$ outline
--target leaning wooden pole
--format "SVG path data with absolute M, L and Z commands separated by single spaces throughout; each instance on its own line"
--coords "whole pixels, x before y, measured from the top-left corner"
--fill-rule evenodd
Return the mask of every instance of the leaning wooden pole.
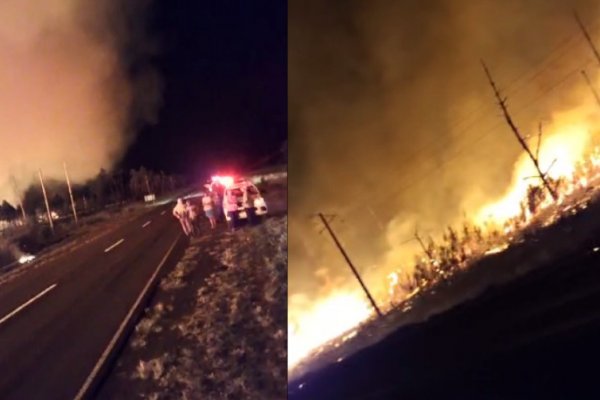
M 320 212 L 318 215 L 326 229 L 332 238 L 336 246 L 339 250 L 365 293 L 371 304 L 374 309 L 380 318 L 383 315 L 380 309 L 377 305 L 373 297 L 365 284 L 360 276 L 360 275 L 333 231 L 324 215 Z
M 51 230 L 54 232 L 54 226 L 49 203 L 48 198 L 43 179 L 43 175 L 41 169 L 39 169 L 38 172 L 44 198 L 45 202 L 48 219 Z
M 15 196 L 20 197 L 19 192 L 17 187 L 17 183 L 15 177 L 11 173 L 10 178 L 10 179 Z M 27 216 L 25 210 L 24 211 L 23 201 L 21 198 L 19 201 L 19 206 L 21 210 L 23 224 L 27 222 Z
M 535 167 L 539 177 L 550 194 L 555 201 L 559 199 L 555 191 L 550 184 L 545 175 L 541 170 L 538 160 L 529 147 L 518 130 L 511 117 L 506 106 L 506 98 L 502 98 L 500 93 L 493 79 L 489 70 L 484 62 L 482 60 L 482 65 L 495 96 L 502 111 L 506 121 L 510 127 L 520 145 L 525 150 Z
M 78 224 L 78 218 L 76 209 L 76 205 L 75 203 L 69 176 L 66 162 L 63 162 L 64 171 L 69 193 L 72 209 L 73 214 L 75 223 Z
M 600 106 L 600 96 L 593 85 L 590 79 L 585 70 L 582 70 L 581 72 L 588 86 L 593 94 L 596 101 L 599 106 Z
M 598 50 L 594 44 L 585 26 L 579 17 L 576 11 L 573 11 L 574 16 L 577 23 L 593 53 L 595 57 L 599 64 L 600 64 L 600 54 Z

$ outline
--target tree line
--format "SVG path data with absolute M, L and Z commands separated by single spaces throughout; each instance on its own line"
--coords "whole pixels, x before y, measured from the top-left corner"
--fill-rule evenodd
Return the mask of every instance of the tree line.
M 182 175 L 170 175 L 160 171 L 152 171 L 142 167 L 128 171 L 118 170 L 110 172 L 102 168 L 95 177 L 82 184 L 73 184 L 72 187 L 74 199 L 78 213 L 84 214 L 100 210 L 108 206 L 143 200 L 145 195 L 151 193 L 159 196 L 182 188 L 187 183 Z M 67 183 L 54 180 L 44 180 L 51 210 L 63 215 L 71 213 L 71 206 Z M 30 185 L 21 198 L 22 205 L 27 215 L 39 215 L 45 213 L 45 204 L 41 185 L 38 183 Z M 22 213 L 19 205 L 13 205 L 5 200 L 0 205 L 0 220 L 12 221 L 21 217 Z

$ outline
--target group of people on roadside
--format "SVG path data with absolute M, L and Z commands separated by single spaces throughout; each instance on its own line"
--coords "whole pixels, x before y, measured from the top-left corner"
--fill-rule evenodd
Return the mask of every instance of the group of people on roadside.
M 195 205 L 192 204 L 189 200 L 184 202 L 182 198 L 178 198 L 177 203 L 172 212 L 175 217 L 180 221 L 183 231 L 186 236 L 196 236 L 199 232 L 199 222 L 198 213 Z
M 205 193 L 202 198 L 202 205 L 203 211 L 210 224 L 211 229 L 215 229 L 217 225 L 217 220 L 221 215 L 221 210 L 223 209 L 227 214 L 227 219 L 230 230 L 234 231 L 238 224 L 238 213 L 239 211 L 238 200 L 233 191 L 229 191 L 224 197 L 222 201 L 222 208 L 218 207 L 217 204 L 221 203 L 218 194 Z M 195 205 L 188 200 L 178 198 L 177 203 L 173 210 L 173 214 L 180 222 L 183 230 L 186 236 L 194 236 L 200 233 L 200 227 L 199 214 Z M 254 205 L 254 196 L 245 188 L 243 188 L 243 206 L 247 216 L 249 223 L 253 224 L 256 219 L 256 215 Z
M 200 230 L 200 222 L 199 213 L 196 205 L 189 201 L 178 198 L 175 206 L 172 212 L 175 217 L 180 221 L 183 231 L 186 236 L 195 236 L 199 234 Z M 216 223 L 218 208 L 214 206 L 215 200 L 207 194 L 205 194 L 202 199 L 202 204 L 203 210 L 209 222 L 212 230 L 216 228 Z

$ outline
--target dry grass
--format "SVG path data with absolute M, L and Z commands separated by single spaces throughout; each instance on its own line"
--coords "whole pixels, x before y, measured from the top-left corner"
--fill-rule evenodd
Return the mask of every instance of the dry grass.
M 287 217 L 269 219 L 260 226 L 244 229 L 234 234 L 223 234 L 216 240 L 201 239 L 193 241 L 185 256 L 160 285 L 162 294 L 174 300 L 168 304 L 157 303 L 137 326 L 131 345 L 137 351 L 137 360 L 128 373 L 131 383 L 143 381 L 138 392 L 142 398 L 163 399 L 265 399 L 274 400 L 287 398 Z M 204 285 L 189 278 L 195 268 L 201 268 L 199 259 L 213 259 L 221 266 L 205 280 Z M 181 302 L 177 300 L 177 293 L 184 287 L 190 289 L 194 284 L 193 307 L 180 316 Z M 153 340 L 163 341 L 162 351 L 152 351 L 158 346 Z

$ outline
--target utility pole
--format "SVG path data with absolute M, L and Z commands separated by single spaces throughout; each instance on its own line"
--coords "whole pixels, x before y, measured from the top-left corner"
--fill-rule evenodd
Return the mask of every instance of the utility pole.
M 576 11 L 573 11 L 574 16 L 576 21 L 592 51 L 599 64 L 600 64 L 600 54 L 595 46 L 592 41 L 590 36 L 581 20 L 578 15 Z
M 15 181 L 14 175 L 11 174 L 10 178 L 15 196 L 20 197 L 18 192 L 16 180 Z M 21 210 L 22 215 L 23 223 L 26 223 L 27 219 L 26 212 L 25 212 L 22 199 L 20 199 L 19 202 L 19 206 Z
M 147 171 L 144 175 L 145 179 L 146 187 L 147 187 L 148 195 L 152 194 L 151 193 L 151 191 L 148 175 Z
M 24 209 L 23 203 L 24 202 L 20 201 L 20 205 L 23 221 L 23 223 L 26 223 L 27 219 L 26 213 Z
M 598 105 L 600 106 L 600 97 L 593 85 L 585 70 L 582 70 L 581 72 L 586 82 L 593 94 Z
M 75 223 L 78 224 L 78 219 L 76 210 L 76 206 L 74 200 L 74 198 L 71 185 L 66 162 L 63 162 L 63 165 L 67 184 L 71 202 Z
M 502 111 L 506 121 L 510 127 L 516 138 L 521 146 L 526 152 L 533 163 L 538 173 L 539 178 L 541 179 L 544 185 L 552 197 L 555 202 L 558 198 L 557 194 L 548 181 L 545 175 L 541 170 L 538 159 L 534 155 L 518 130 L 511 117 L 506 106 L 506 98 L 503 99 L 485 63 L 482 60 L 482 65 L 489 82 L 493 90 L 495 96 Z
M 327 230 L 334 241 L 337 247 L 340 251 L 351 270 L 360 284 L 365 293 L 379 317 L 382 317 L 383 315 L 370 293 L 352 262 L 337 238 L 324 215 L 322 213 L 318 213 L 318 215 Z
M 38 171 L 41 185 L 45 202 L 48 218 L 51 229 L 54 233 L 54 227 L 51 212 L 49 203 L 48 199 L 43 180 L 43 176 L 40 168 Z

